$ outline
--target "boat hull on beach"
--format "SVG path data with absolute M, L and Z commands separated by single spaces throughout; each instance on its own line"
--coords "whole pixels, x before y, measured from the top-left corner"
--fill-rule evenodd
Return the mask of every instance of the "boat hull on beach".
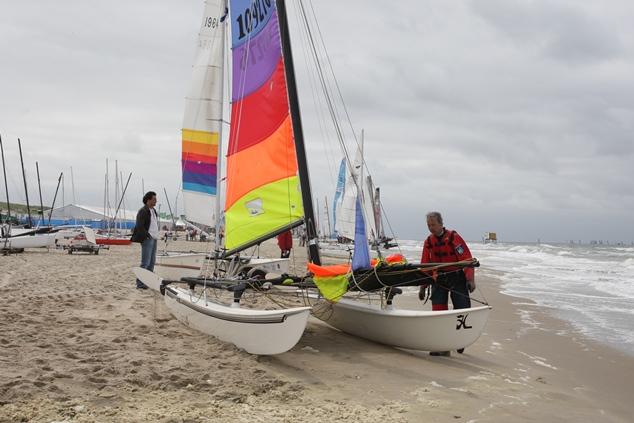
M 335 328 L 352 335 L 375 342 L 399 348 L 426 351 L 448 351 L 462 349 L 472 344 L 481 336 L 487 321 L 491 306 L 485 306 L 454 310 L 440 311 L 428 311 L 406 310 L 388 306 L 384 309 L 379 306 L 343 298 L 334 304 L 312 295 L 314 316 Z
M 131 241 L 129 237 L 125 238 L 112 238 L 102 237 L 96 236 L 96 244 L 105 245 L 130 245 Z
M 241 307 L 236 308 L 207 299 L 197 294 L 192 295 L 185 289 L 170 286 L 165 289 L 165 302 L 172 313 L 177 319 L 191 328 L 213 336 L 223 341 L 231 343 L 251 354 L 267 355 L 284 353 L 292 348 L 300 339 L 305 329 L 311 308 L 305 307 L 277 310 L 261 310 L 245 309 Z
M 199 277 L 202 267 L 207 256 L 207 253 L 194 253 L 166 252 L 165 253 L 157 254 L 154 271 L 157 275 L 165 279 L 174 279 L 178 280 L 182 277 Z
M 0 250 L 21 250 L 25 248 L 47 248 L 54 247 L 57 241 L 58 235 L 57 233 L 45 233 L 41 234 L 22 235 L 6 238 L 0 238 Z
M 146 285 L 153 290 L 160 293 L 162 288 L 164 292 L 165 303 L 175 317 L 184 324 L 191 328 L 213 336 L 223 341 L 231 343 L 251 354 L 267 355 L 284 353 L 292 348 L 300 339 L 305 329 L 311 307 L 299 307 L 276 310 L 257 310 L 231 306 L 206 298 L 204 293 L 193 293 L 189 290 L 168 285 L 163 287 L 163 279 L 153 273 L 141 268 L 134 268 L 134 274 Z

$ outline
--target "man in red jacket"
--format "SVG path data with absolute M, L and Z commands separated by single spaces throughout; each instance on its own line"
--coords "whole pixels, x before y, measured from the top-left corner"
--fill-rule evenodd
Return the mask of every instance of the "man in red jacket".
M 292 233 L 289 229 L 288 231 L 282 233 L 277 236 L 278 241 L 278 245 L 281 251 L 281 258 L 289 258 L 293 243 L 292 240 Z
M 441 214 L 437 212 L 429 212 L 426 217 L 428 228 L 431 234 L 425 242 L 421 259 L 421 263 L 448 263 L 469 260 L 472 256 L 466 243 L 458 233 L 444 228 Z M 450 295 L 454 309 L 471 308 L 469 293 L 475 291 L 474 268 L 447 267 L 437 271 L 431 293 L 432 311 L 448 310 L 448 300 Z M 424 300 L 426 285 L 420 285 L 419 298 Z M 431 352 L 430 355 L 439 355 L 448 356 L 450 352 Z M 461 354 L 464 349 L 458 350 Z

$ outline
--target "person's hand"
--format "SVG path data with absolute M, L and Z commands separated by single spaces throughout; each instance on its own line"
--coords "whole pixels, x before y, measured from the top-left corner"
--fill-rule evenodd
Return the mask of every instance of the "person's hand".
M 476 287 L 475 281 L 471 280 L 472 281 L 467 281 L 467 286 L 469 293 L 473 293 L 475 291 Z
M 425 295 L 428 285 L 421 285 L 419 291 L 418 296 L 420 301 L 424 301 L 425 299 Z

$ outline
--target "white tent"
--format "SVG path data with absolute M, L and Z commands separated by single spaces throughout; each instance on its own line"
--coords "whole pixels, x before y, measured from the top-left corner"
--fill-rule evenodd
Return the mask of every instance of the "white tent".
M 105 214 L 103 208 L 88 206 L 70 204 L 65 206 L 56 208 L 52 210 L 52 215 L 50 210 L 44 212 L 44 217 L 47 221 L 51 217 L 51 220 L 76 221 L 78 222 L 103 221 L 111 221 L 114 217 L 114 210 L 105 210 Z M 123 210 L 119 210 L 117 214 L 117 221 L 134 222 L 136 219 L 136 215 L 137 211 Z

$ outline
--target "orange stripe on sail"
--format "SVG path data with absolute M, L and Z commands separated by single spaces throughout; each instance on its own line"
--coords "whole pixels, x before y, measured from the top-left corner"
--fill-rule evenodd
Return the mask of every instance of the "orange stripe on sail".
M 182 155 L 185 160 L 188 155 L 192 154 L 197 155 L 217 157 L 218 151 L 218 144 L 213 145 L 191 142 L 183 140 L 182 145 Z
M 227 210 L 239 199 L 249 192 L 263 185 L 297 175 L 297 162 L 291 128 L 290 116 L 287 116 L 283 123 L 270 137 L 251 147 L 229 156 L 227 166 L 227 182 L 226 205 Z M 239 169 L 236 163 L 240 163 Z

